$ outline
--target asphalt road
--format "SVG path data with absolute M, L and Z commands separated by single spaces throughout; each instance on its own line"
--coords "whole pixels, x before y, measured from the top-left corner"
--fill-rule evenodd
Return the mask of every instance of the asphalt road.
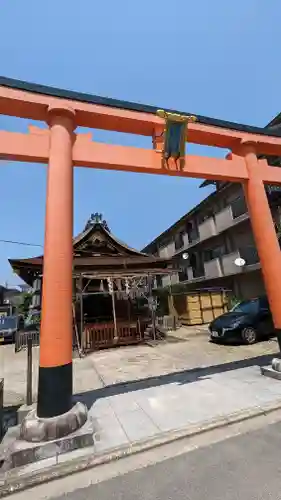
M 56 500 L 197 500 L 281 500 L 281 422 L 205 447 L 190 452 L 141 469 L 93 485 L 56 498 Z

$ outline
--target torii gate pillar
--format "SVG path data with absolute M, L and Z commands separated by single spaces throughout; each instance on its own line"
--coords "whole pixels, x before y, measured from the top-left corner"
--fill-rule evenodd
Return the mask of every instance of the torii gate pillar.
M 246 144 L 243 152 L 248 172 L 249 179 L 244 183 L 244 191 L 250 217 L 254 237 L 260 260 L 264 283 L 270 305 L 279 345 L 280 352 L 281 350 L 281 255 L 279 243 L 277 238 L 271 213 L 263 181 L 259 175 L 259 166 L 254 145 Z
M 72 336 L 73 328 L 72 307 L 73 226 L 73 165 L 72 150 L 75 137 L 73 133 L 75 126 L 75 113 L 70 107 L 49 107 L 48 114 L 48 121 L 50 129 L 49 163 L 48 167 L 47 184 L 44 254 L 44 275 L 42 301 L 42 316 L 40 332 L 40 356 L 37 411 L 28 414 L 21 428 L 21 437 L 28 441 L 41 441 L 59 438 L 73 432 L 84 424 L 87 418 L 87 408 L 79 402 L 73 406 L 72 397 Z

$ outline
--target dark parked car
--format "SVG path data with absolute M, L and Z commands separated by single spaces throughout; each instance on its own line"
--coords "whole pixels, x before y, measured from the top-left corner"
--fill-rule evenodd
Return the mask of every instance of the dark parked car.
M 242 342 L 246 344 L 254 344 L 258 339 L 267 338 L 274 334 L 274 327 L 267 297 L 260 297 L 250 300 L 244 301 L 235 306 L 232 310 L 222 315 L 211 322 L 209 326 L 210 334 L 210 340 L 216 342 Z
M 10 342 L 14 342 L 15 340 L 15 336 L 17 331 L 22 328 L 24 324 L 24 320 L 22 316 L 20 315 L 14 315 L 10 316 L 1 316 L 0 319 L 0 343 Z

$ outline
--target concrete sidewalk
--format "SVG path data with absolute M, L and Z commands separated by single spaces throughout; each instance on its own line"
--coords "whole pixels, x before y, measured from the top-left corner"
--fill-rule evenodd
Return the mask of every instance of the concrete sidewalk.
M 281 382 L 261 376 L 259 366 L 253 366 L 237 369 L 227 364 L 224 370 L 216 373 L 211 369 L 189 372 L 176 373 L 149 379 L 139 382 L 108 388 L 93 394 L 84 395 L 83 399 L 90 409 L 90 417 L 95 420 L 97 430 L 95 448 L 95 452 L 104 452 L 122 445 L 128 445 L 138 441 L 155 437 L 162 433 L 173 432 L 190 426 L 195 426 L 218 419 L 228 418 L 234 414 L 257 408 L 264 408 L 268 405 L 281 403 Z
M 76 397 L 88 405 L 90 417 L 94 424 L 95 432 L 95 442 L 94 446 L 47 458 L 18 469 L 12 470 L 0 476 L 0 498 L 11 488 L 20 489 L 97 465 L 177 439 L 213 428 L 227 425 L 281 408 L 281 382 L 261 376 L 259 365 L 245 366 L 251 361 L 244 361 L 244 368 L 238 368 L 236 363 L 229 363 L 198 370 L 189 370 L 122 384 L 117 384 L 81 394 Z

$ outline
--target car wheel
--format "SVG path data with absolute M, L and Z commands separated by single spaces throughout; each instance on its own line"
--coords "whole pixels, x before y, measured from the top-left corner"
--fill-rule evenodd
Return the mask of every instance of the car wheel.
M 252 327 L 247 327 L 242 330 L 242 338 L 244 343 L 249 345 L 253 344 L 257 342 L 257 334 L 256 330 Z

